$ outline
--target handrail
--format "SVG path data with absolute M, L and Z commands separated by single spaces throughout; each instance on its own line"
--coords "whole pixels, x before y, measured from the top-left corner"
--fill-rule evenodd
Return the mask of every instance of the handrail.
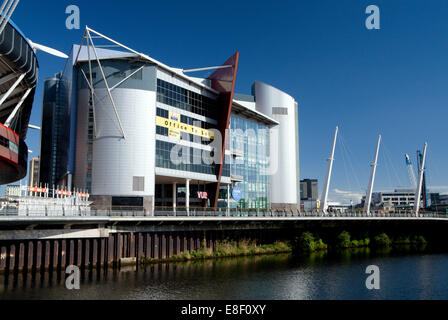
M 326 215 L 321 212 L 311 211 L 302 211 L 290 209 L 268 209 L 264 208 L 258 209 L 252 208 L 248 209 L 238 208 L 216 208 L 192 207 L 188 208 L 184 207 L 178 207 L 174 209 L 171 207 L 155 207 L 153 211 L 135 207 L 120 207 L 112 209 L 95 209 L 87 207 L 65 206 L 56 206 L 58 207 L 33 205 L 31 210 L 27 205 L 24 209 L 14 206 L 3 205 L 0 209 L 0 217 L 5 216 L 27 216 L 31 217 L 50 216 L 82 216 L 105 217 L 146 217 L 150 216 L 159 217 L 259 217 L 290 217 L 341 218 L 377 218 L 400 217 L 404 218 L 415 217 L 415 214 L 410 211 L 388 212 L 390 213 L 372 211 L 368 214 L 356 211 L 338 212 L 328 212 Z M 427 211 L 419 213 L 419 217 L 448 218 L 448 213 Z

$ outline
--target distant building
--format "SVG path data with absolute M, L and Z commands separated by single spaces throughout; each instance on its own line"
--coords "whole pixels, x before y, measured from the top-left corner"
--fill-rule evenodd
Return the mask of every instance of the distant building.
M 442 195 L 439 193 L 431 193 L 430 195 L 431 205 L 448 205 L 448 194 L 442 194 Z
M 392 192 L 376 192 L 372 193 L 372 202 L 371 206 L 373 210 L 378 210 L 393 211 L 396 209 L 408 209 L 413 208 L 415 200 L 415 190 L 407 189 L 397 189 Z M 366 199 L 364 195 L 361 201 L 362 207 Z
M 300 194 L 301 200 L 310 200 L 314 201 L 318 199 L 318 180 L 316 179 L 305 179 L 300 181 Z
M 431 205 L 435 205 L 440 204 L 441 200 L 440 197 L 440 193 L 430 193 L 430 197 Z
M 60 181 L 65 178 L 67 174 L 67 151 L 69 142 L 69 138 L 67 130 L 70 126 L 69 119 L 69 114 L 66 106 L 58 101 L 57 94 L 58 90 L 67 90 L 56 76 L 45 80 L 44 87 L 42 113 L 41 139 L 40 162 L 40 169 L 39 180 L 42 185 L 47 184 L 50 186 L 64 184 Z
M 5 194 L 7 198 L 10 197 L 15 197 L 20 196 L 21 189 L 20 185 L 8 185 L 7 187 L 6 185 L 6 190 Z
M 39 184 L 39 179 L 40 163 L 39 158 L 32 158 L 30 162 L 29 173 L 29 186 L 38 186 Z
M 350 204 L 350 205 L 339 203 L 341 202 L 329 202 L 328 205 L 328 212 L 333 213 L 343 213 L 351 211 L 354 207 Z
M 443 212 L 448 212 L 448 194 L 432 193 L 430 195 L 430 202 L 431 200 L 430 206 L 430 210 L 434 211 Z

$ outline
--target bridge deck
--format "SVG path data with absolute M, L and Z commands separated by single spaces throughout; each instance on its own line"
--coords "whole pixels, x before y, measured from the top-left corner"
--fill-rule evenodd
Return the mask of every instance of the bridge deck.
M 100 224 L 126 222 L 131 222 L 135 223 L 142 222 L 184 222 L 188 221 L 195 222 L 264 222 L 274 221 L 276 222 L 311 221 L 348 221 L 352 220 L 365 221 L 381 221 L 385 220 L 406 221 L 448 221 L 448 217 L 444 216 L 421 216 L 417 217 L 413 216 L 408 217 L 396 216 L 363 216 L 359 217 L 347 216 L 268 216 L 266 217 L 260 216 L 178 216 L 89 216 L 0 216 L 0 224 L 7 223 L 33 223 L 37 224 L 42 223 L 79 223 Z

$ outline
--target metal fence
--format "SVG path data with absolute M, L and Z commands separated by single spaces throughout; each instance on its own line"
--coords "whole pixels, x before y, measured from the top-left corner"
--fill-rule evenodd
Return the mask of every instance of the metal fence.
M 409 211 L 395 212 L 386 213 L 373 211 L 368 214 L 360 212 L 330 212 L 326 213 L 313 211 L 305 211 L 282 209 L 284 210 L 262 209 L 245 209 L 231 208 L 233 209 L 221 208 L 216 209 L 210 208 L 178 208 L 174 210 L 171 208 L 156 208 L 152 211 L 145 210 L 129 207 L 125 207 L 108 210 L 93 209 L 89 208 L 72 206 L 68 207 L 38 207 L 31 209 L 29 207 L 25 210 L 21 209 L 17 206 L 5 206 L 0 206 L 0 216 L 51 217 L 72 217 L 77 216 L 84 217 L 88 216 L 93 217 L 242 217 L 277 217 L 279 218 L 284 217 L 333 218 L 337 217 L 344 218 L 352 218 L 403 217 L 415 217 L 415 214 Z M 419 217 L 448 218 L 448 214 L 444 212 L 420 212 Z

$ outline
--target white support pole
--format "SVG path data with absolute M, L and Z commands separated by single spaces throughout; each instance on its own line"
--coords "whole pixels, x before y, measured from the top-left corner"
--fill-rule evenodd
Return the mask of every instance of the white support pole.
M 4 0 L 0 8 L 0 13 L 2 13 L 5 7 L 9 0 Z M 3 14 L 1 18 L 0 16 L 0 23 L 3 19 L 4 18 Z
M 41 128 L 41 127 L 35 125 L 29 124 L 28 123 L 28 128 L 36 130 L 39 130 L 40 132 Z
M 375 177 L 379 151 L 381 139 L 381 135 L 379 135 L 378 138 L 375 155 L 374 157 L 374 161 L 371 165 L 372 169 L 369 183 L 366 195 L 365 204 L 364 209 L 365 213 L 370 214 L 370 211 L 372 196 L 374 181 Z
M 89 88 L 93 90 L 93 88 L 84 71 L 84 70 L 81 69 L 81 72 L 89 87 Z M 96 96 L 96 95 L 94 92 L 93 94 Z
M 231 186 L 229 183 L 227 186 L 227 201 L 226 212 L 226 216 L 230 216 L 230 200 Z
M 14 109 L 9 116 L 5 122 L 4 126 L 9 127 L 11 123 L 17 113 L 20 109 L 21 106 L 33 88 L 29 88 L 22 97 Z
M 425 164 L 426 157 L 427 143 L 425 142 L 423 153 L 423 156 L 421 165 L 419 169 L 419 176 L 417 186 L 417 188 L 415 192 L 414 209 L 415 216 L 418 217 L 418 215 L 420 207 L 420 198 L 421 196 L 423 179 Z
M 190 190 L 190 179 L 186 179 L 186 190 L 185 203 L 187 214 L 189 213 L 189 209 L 190 205 L 189 206 Z
M 202 71 L 212 70 L 219 69 L 230 68 L 234 66 L 232 65 L 225 65 L 221 66 L 216 66 L 208 67 L 198 68 L 192 69 L 182 70 L 183 73 L 195 72 Z
M 173 184 L 172 196 L 173 204 L 173 210 L 175 213 L 176 209 L 177 195 L 177 184 L 175 181 Z
M 337 137 L 338 131 L 338 126 L 336 126 L 330 157 L 328 160 L 328 166 L 326 178 L 324 187 L 321 199 L 322 212 L 325 213 L 327 212 L 328 205 L 327 201 L 330 182 L 332 170 L 333 163 L 334 159 L 334 155 Z
M 120 129 L 122 136 L 123 139 L 125 139 L 125 136 L 122 124 L 120 118 L 118 114 L 114 100 L 112 96 L 110 88 L 108 84 L 107 79 L 105 75 L 99 58 L 92 40 L 89 31 L 87 31 L 88 40 L 90 40 L 90 43 L 93 49 L 94 54 L 103 78 L 104 84 L 105 82 L 106 90 L 107 92 L 113 107 L 116 118 L 117 118 Z
M 90 52 L 90 47 L 89 40 L 87 40 L 87 46 L 89 66 L 89 76 L 90 84 L 89 84 L 91 92 L 90 99 L 91 97 L 92 107 L 93 118 L 94 132 L 94 136 L 96 139 L 97 135 L 96 114 L 95 103 L 94 97 L 95 97 L 94 87 L 92 73 L 92 68 Z M 84 75 L 85 77 L 85 72 L 81 69 Z
M 12 0 L 8 5 L 8 7 L 3 11 L 2 15 L 4 18 L 0 26 L 0 34 L 1 34 L 10 18 L 15 9 L 18 4 L 19 0 L 13 1 L 15 0 Z M 11 5 L 14 3 L 13 7 L 11 9 Z M 6 13 L 8 15 L 5 17 Z M 9 13 L 8 11 L 9 9 Z
M 115 88 L 119 86 L 124 82 L 130 78 L 135 74 L 144 68 L 144 66 L 141 66 L 126 77 L 120 81 L 112 87 L 111 88 L 110 90 L 113 91 Z
M 86 28 L 83 35 L 82 40 L 79 47 L 75 60 L 73 64 L 74 65 L 76 65 L 78 61 L 81 50 L 84 44 L 84 40 L 86 39 L 87 33 L 87 26 Z M 87 42 L 88 44 L 88 39 Z
M 9 89 L 6 93 L 1 96 L 0 101 L 0 107 L 4 102 L 16 88 L 23 79 L 24 78 L 26 74 L 24 73 L 19 76 L 19 77 L 15 82 Z
M 5 83 L 16 78 L 17 78 L 17 74 L 15 73 L 11 73 L 7 75 L 6 75 L 1 78 L 0 79 L 0 85 L 4 84 Z
M 227 209 L 231 208 L 230 207 L 230 184 L 228 184 L 227 187 Z
M 72 175 L 70 172 L 67 177 L 67 184 L 70 192 L 72 189 Z
M 90 40 L 92 37 L 90 36 L 90 32 L 91 32 L 102 38 L 111 42 L 143 58 L 147 60 L 152 61 L 147 55 L 140 53 L 118 42 L 96 31 L 86 26 L 86 29 L 88 33 Z

